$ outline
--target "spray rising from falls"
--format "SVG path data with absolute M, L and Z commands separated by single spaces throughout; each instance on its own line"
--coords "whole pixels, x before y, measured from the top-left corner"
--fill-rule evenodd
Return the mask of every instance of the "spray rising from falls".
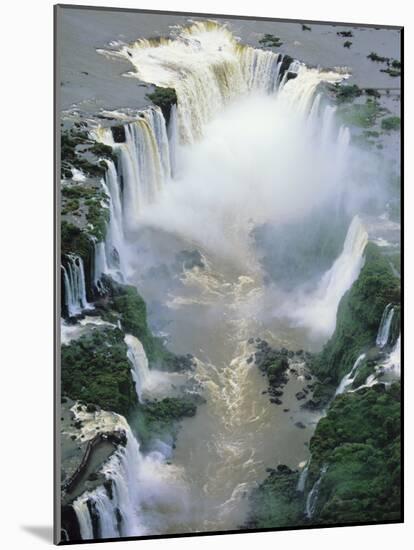
M 228 30 L 215 24 L 200 23 L 180 32 L 175 40 L 144 41 L 122 48 L 118 55 L 133 62 L 137 78 L 176 90 L 178 103 L 171 111 L 168 133 L 160 110 L 152 109 L 133 120 L 129 117 L 122 121 L 122 130 L 96 129 L 95 134 L 99 140 L 113 147 L 118 160 L 111 166 L 104 184 L 111 198 L 110 213 L 115 220 L 102 249 L 102 273 L 118 269 L 114 249 L 125 259 L 120 243 L 133 243 L 141 224 L 166 231 L 211 254 L 215 266 L 223 267 L 221 295 L 215 297 L 222 311 L 224 298 L 230 302 L 227 312 L 230 320 L 214 345 L 224 356 L 204 369 L 209 400 L 219 418 L 207 440 L 214 453 L 204 452 L 200 465 L 215 453 L 220 457 L 209 464 L 205 487 L 197 494 L 199 514 L 191 526 L 196 531 L 206 527 L 236 528 L 242 520 L 231 512 L 238 507 L 249 482 L 255 482 L 266 460 L 262 460 L 259 438 L 262 434 L 262 415 L 255 409 L 254 370 L 250 369 L 244 352 L 245 340 L 256 329 L 247 313 L 238 318 L 240 312 L 255 311 L 262 293 L 261 278 L 252 272 L 258 267 L 251 249 L 250 231 L 255 225 L 268 222 L 296 223 L 321 206 L 334 212 L 345 192 L 345 169 L 349 162 L 349 131 L 336 125 L 334 108 L 324 106 L 317 88 L 322 81 L 338 82 L 344 75 L 311 69 L 272 53 L 239 45 Z M 126 426 L 127 445 L 118 449 L 103 471 L 112 490 L 101 487 L 80 497 L 74 506 L 85 537 L 174 532 L 179 524 L 177 506 L 185 509 L 186 495 L 176 473 L 172 482 L 161 454 L 142 455 L 136 440 Z M 343 251 L 312 296 L 306 319 L 312 326 L 323 312 L 323 330 L 331 330 L 340 298 L 356 278 L 362 265 L 366 234 L 357 217 L 350 225 Z M 150 369 L 141 343 L 130 334 L 125 339 L 140 402 L 157 394 L 156 373 Z M 209 523 L 205 523 L 206 488 L 214 502 Z M 319 484 L 315 486 L 309 499 L 309 511 L 315 506 Z M 255 427 L 248 432 L 255 444 L 243 445 L 247 425 Z M 232 286 L 223 274 L 229 272 L 238 283 Z M 233 260 L 238 262 L 236 270 L 228 269 Z M 199 280 L 206 270 L 199 269 Z M 180 148 L 180 165 L 176 163 Z M 213 356 L 216 349 L 206 350 Z
M 66 266 L 61 266 L 63 274 L 65 297 L 65 303 L 69 317 L 73 317 L 80 314 L 83 310 L 92 309 L 94 308 L 88 303 L 86 295 L 86 288 L 84 267 L 83 262 L 81 257 L 76 255 L 71 254 L 67 256 L 67 262 Z

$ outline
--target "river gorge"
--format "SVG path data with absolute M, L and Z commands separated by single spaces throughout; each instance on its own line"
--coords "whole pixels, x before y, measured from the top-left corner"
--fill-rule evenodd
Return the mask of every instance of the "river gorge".
M 110 34 L 112 17 L 120 33 L 94 47 L 80 77 L 63 57 L 61 131 L 61 491 L 61 542 L 86 540 L 400 520 L 399 466 L 401 306 L 400 302 L 399 135 L 396 128 L 400 95 L 376 91 L 390 75 L 380 74 L 378 84 L 353 84 L 353 64 L 304 61 L 288 38 L 289 48 L 274 46 L 269 29 L 283 36 L 284 23 L 257 22 L 256 44 L 246 37 L 250 22 L 195 20 L 163 15 L 163 32 L 139 31 L 120 14 L 78 16 L 70 9 L 62 20 L 62 39 L 66 45 L 71 28 L 96 20 Z M 338 26 L 327 39 L 324 25 L 309 31 L 292 22 L 296 42 L 312 32 L 324 52 L 327 40 L 338 40 Z M 75 98 L 74 89 L 84 88 L 83 77 L 102 99 Z M 362 44 L 376 41 L 374 29 L 354 29 Z M 384 45 L 399 59 L 398 30 Z M 146 15 L 150 28 L 156 15 Z

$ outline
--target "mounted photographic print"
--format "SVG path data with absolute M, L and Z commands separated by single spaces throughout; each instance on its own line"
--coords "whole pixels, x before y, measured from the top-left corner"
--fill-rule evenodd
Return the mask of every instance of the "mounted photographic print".
M 56 338 L 55 543 L 64 543 L 399 522 L 403 520 L 401 457 L 401 139 L 402 27 L 241 17 L 57 5 L 55 12 L 56 157 Z

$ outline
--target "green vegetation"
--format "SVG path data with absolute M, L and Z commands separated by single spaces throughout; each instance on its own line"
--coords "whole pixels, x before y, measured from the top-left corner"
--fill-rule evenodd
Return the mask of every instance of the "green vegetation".
M 91 404 L 97 405 L 106 410 L 110 410 L 126 416 L 137 402 L 136 392 L 131 375 L 131 366 L 127 358 L 127 347 L 123 340 L 123 334 L 119 329 L 94 330 L 91 335 L 85 335 L 67 345 L 62 345 L 61 352 L 61 367 L 62 395 Z
M 279 466 L 277 470 L 273 470 L 266 479 L 259 487 L 253 490 L 249 498 L 249 511 L 247 523 L 244 527 L 252 529 L 259 529 L 295 526 L 303 524 L 302 520 L 304 507 L 303 496 L 296 489 L 298 478 L 298 472 L 290 470 L 287 466 Z
M 400 507 L 401 476 L 400 471 L 400 431 L 401 427 L 400 414 L 401 409 L 399 384 L 394 384 L 388 392 L 381 383 L 369 388 L 365 388 L 355 393 L 348 393 L 337 397 L 328 412 L 327 416 L 319 422 L 310 444 L 312 459 L 306 488 L 308 492 L 318 477 L 322 465 L 327 465 L 327 470 L 321 482 L 315 515 L 311 522 L 318 524 L 395 520 L 400 519 L 401 512 Z
M 345 41 L 343 45 L 346 48 L 350 48 L 352 44 L 352 42 L 350 41 Z
M 102 317 L 106 320 L 116 323 L 119 320 L 125 333 L 131 334 L 139 339 L 143 346 L 150 364 L 162 370 L 174 372 L 191 370 L 194 366 L 192 356 L 188 355 L 184 356 L 176 355 L 171 352 L 166 348 L 161 339 L 154 336 L 148 326 L 147 317 L 147 310 L 145 302 L 134 286 L 119 284 L 108 277 L 104 277 L 103 282 L 106 292 L 105 298 L 101 303 L 96 304 L 97 308 L 102 310 Z
M 115 162 L 116 160 L 116 156 L 113 152 L 112 147 L 109 146 L 99 142 L 96 142 L 92 147 L 88 149 L 89 152 L 93 154 L 97 157 L 109 160 Z
M 389 58 L 378 55 L 376 52 L 372 52 L 366 57 L 369 59 L 370 59 L 375 62 L 389 62 L 390 60 Z
M 395 116 L 391 116 L 383 119 L 382 119 L 381 123 L 381 127 L 382 129 L 387 131 L 398 130 L 400 127 L 401 122 L 400 117 Z
M 380 92 L 376 89 L 372 88 L 366 88 L 364 91 L 366 95 L 376 98 L 380 98 L 381 96 Z
M 69 215 L 76 215 L 81 208 L 84 212 L 89 226 L 87 230 L 88 234 L 96 238 L 98 242 L 105 239 L 107 225 L 109 221 L 109 210 L 108 205 L 109 199 L 105 192 L 100 188 L 94 186 L 76 185 L 66 186 L 61 187 L 62 203 L 62 216 Z
M 351 126 L 366 128 L 373 126 L 379 116 L 386 111 L 372 98 L 367 98 L 365 104 L 355 104 L 347 106 L 343 105 L 339 113 L 344 123 Z
M 365 264 L 357 280 L 343 297 L 339 305 L 335 332 L 323 349 L 322 353 L 312 362 L 312 369 L 321 380 L 328 378 L 336 385 L 345 373 L 349 372 L 356 358 L 368 347 L 374 344 L 375 338 L 384 308 L 389 303 L 399 304 L 400 300 L 400 283 L 393 273 L 389 261 L 375 244 L 369 242 L 365 251 Z
M 380 71 L 388 74 L 392 77 L 397 77 L 401 76 L 401 71 L 399 70 L 388 67 L 387 69 L 380 69 Z
M 131 425 L 139 436 L 139 440 L 145 449 L 151 442 L 154 438 L 161 437 L 167 438 L 170 437 L 175 440 L 179 427 L 177 423 L 182 419 L 186 417 L 191 417 L 195 415 L 197 408 L 196 404 L 197 398 L 181 397 L 173 397 L 138 405 L 134 410 L 129 420 Z
M 258 42 L 263 46 L 268 47 L 280 47 L 283 43 L 280 38 L 274 35 L 266 33 Z
M 93 252 L 93 245 L 87 233 L 76 226 L 66 221 L 62 221 L 61 226 L 61 253 L 63 257 L 71 253 L 81 256 L 84 262 L 88 259 Z
M 261 371 L 266 373 L 270 387 L 277 387 L 285 383 L 286 383 L 286 372 L 288 368 L 289 364 L 286 356 L 276 356 L 276 350 L 264 357 L 264 359 L 259 363 L 259 367 Z
M 145 302 L 134 286 L 120 284 L 105 276 L 104 283 L 106 291 L 106 300 L 104 304 L 99 304 L 99 307 L 104 308 L 103 318 L 109 321 L 114 322 L 120 320 L 123 330 L 127 333 L 137 337 L 141 342 L 150 361 L 155 359 L 159 350 L 157 349 L 158 339 L 154 338 L 147 324 L 147 312 Z
M 83 130 L 79 130 L 76 124 L 70 130 L 62 131 L 61 136 L 61 178 L 72 178 L 72 168 L 76 168 L 89 177 L 94 178 L 100 178 L 105 174 L 107 167 L 106 163 L 102 159 L 115 161 L 116 157 L 111 147 L 101 143 L 97 142 L 90 138 L 87 132 Z
M 341 85 L 337 84 L 332 87 L 336 93 L 336 98 L 338 103 L 351 102 L 357 97 L 362 96 L 362 90 L 356 85 Z
M 156 86 L 154 92 L 147 94 L 146 97 L 150 100 L 156 105 L 160 107 L 163 113 L 165 119 L 168 124 L 170 116 L 171 109 L 172 105 L 177 104 L 177 97 L 175 89 L 171 88 L 162 88 Z

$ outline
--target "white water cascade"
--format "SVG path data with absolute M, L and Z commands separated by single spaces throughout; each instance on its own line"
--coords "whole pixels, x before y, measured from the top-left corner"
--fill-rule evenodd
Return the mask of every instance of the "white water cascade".
M 151 375 L 151 372 L 149 368 L 148 361 L 145 351 L 140 341 L 136 337 L 127 334 L 124 339 L 124 340 L 128 347 L 127 355 L 133 367 L 132 372 L 133 379 L 135 383 L 139 403 L 143 401 L 143 390 L 147 385 Z
M 114 220 L 111 224 L 109 235 L 113 242 L 110 244 L 117 245 L 122 250 L 125 240 L 131 238 L 137 229 L 142 211 L 148 206 L 156 202 L 171 174 L 171 166 L 169 144 L 165 120 L 160 109 L 155 106 L 136 113 L 136 119 L 125 122 L 121 117 L 125 134 L 125 142 L 115 142 L 111 130 L 103 127 L 95 128 L 91 133 L 96 140 L 112 147 L 117 157 L 117 170 L 112 162 L 108 162 L 108 169 L 105 184 L 111 198 L 111 207 Z M 119 256 L 123 254 L 117 248 Z
M 128 347 L 127 355 L 132 367 L 132 374 L 136 389 L 139 402 L 142 403 L 147 398 L 162 398 L 175 393 L 174 388 L 178 388 L 186 379 L 185 374 L 173 373 L 160 371 L 154 368 L 150 369 L 145 351 L 143 346 L 139 339 L 134 336 L 127 334 L 124 339 Z
M 350 372 L 343 377 L 335 393 L 335 396 L 344 393 L 352 384 L 355 378 L 359 368 L 361 364 L 365 358 L 365 352 L 364 354 L 359 355 L 354 364 Z
M 382 366 L 386 373 L 389 373 L 399 377 L 401 372 L 401 336 L 400 334 L 393 348 L 384 364 Z
M 71 254 L 66 257 L 68 261 L 66 267 L 62 265 L 65 295 L 65 304 L 66 304 L 69 317 L 73 317 L 80 314 L 84 310 L 93 309 L 92 305 L 88 303 L 86 295 L 86 288 L 84 267 L 83 262 L 81 257 L 76 255 Z
M 82 539 L 138 536 L 161 531 L 165 526 L 163 522 L 175 519 L 174 512 L 185 513 L 186 505 L 186 489 L 179 469 L 164 462 L 170 449 L 165 452 L 158 450 L 143 456 L 138 442 L 125 419 L 119 415 L 115 415 L 117 419 L 117 429 L 122 429 L 126 436 L 126 446 L 119 445 L 101 471 L 110 484 L 110 489 L 99 485 L 95 490 L 84 493 L 74 501 L 73 505 L 79 524 Z M 158 518 L 156 512 L 163 506 L 169 509 L 170 514 L 169 518 L 162 514 Z M 93 529 L 94 522 L 98 527 L 96 533 Z M 92 522 L 91 509 L 95 517 Z M 160 449 L 168 446 L 160 445 Z
M 260 91 L 264 93 L 272 93 L 284 85 L 288 71 L 297 72 L 300 65 L 297 61 L 291 62 L 280 83 L 280 73 L 283 57 L 270 51 L 254 48 L 240 44 L 231 32 L 224 26 L 212 21 L 194 22 L 191 26 L 180 29 L 176 36 L 170 39 L 150 40 L 142 39 L 132 44 L 123 46 L 119 51 L 97 50 L 108 57 L 122 57 L 133 64 L 135 72 L 130 72 L 127 76 L 135 77 L 163 88 L 175 88 L 178 100 L 177 114 L 181 143 L 193 143 L 203 137 L 203 128 L 226 105 L 233 99 L 244 95 L 251 91 Z M 325 79 L 329 80 L 328 74 Z
M 391 326 L 394 314 L 394 309 L 392 304 L 388 304 L 385 308 L 381 319 L 376 340 L 376 345 L 381 348 L 384 348 L 387 344 L 389 339 L 390 331 Z
M 110 231 L 102 253 L 102 272 L 111 270 L 110 250 L 119 235 L 131 243 L 141 222 L 178 236 L 210 253 L 219 265 L 222 257 L 243 269 L 234 286 L 223 277 L 212 293 L 220 311 L 226 298 L 231 302 L 228 310 L 234 332 L 238 314 L 242 312 L 243 331 L 231 333 L 238 350 L 250 330 L 262 290 L 260 277 L 246 276 L 246 267 L 254 271 L 256 264 L 250 249 L 249 233 L 253 225 L 269 221 L 296 222 L 320 206 L 336 204 L 343 193 L 346 179 L 342 170 L 348 159 L 349 132 L 335 125 L 335 109 L 322 104 L 317 88 L 322 81 L 336 82 L 345 77 L 341 74 L 311 69 L 295 62 L 290 69 L 298 74 L 295 79 L 279 78 L 283 59 L 276 54 L 239 45 L 227 28 L 211 23 L 199 23 L 180 31 L 175 40 L 143 40 L 122 48 L 118 54 L 132 62 L 138 78 L 165 87 L 175 87 L 179 104 L 172 108 L 168 136 L 160 109 L 141 113 L 135 121 L 123 120 L 126 142 L 115 142 L 109 129 L 96 129 L 100 140 L 112 146 L 117 155 L 117 162 L 112 171 L 114 185 L 107 179 L 105 184 L 111 197 L 111 216 L 122 221 Z M 179 481 L 181 476 L 164 463 L 165 453 L 141 454 L 138 442 L 126 426 L 127 446 L 119 448 L 102 471 L 113 484 L 112 496 L 101 487 L 80 497 L 74 505 L 82 529 L 89 539 L 94 528 L 89 511 L 92 505 L 98 517 L 98 536 L 124 536 L 170 532 L 168 522 L 176 529 L 183 516 L 175 513 L 177 505 L 185 508 L 186 493 Z M 238 506 L 248 484 L 229 473 L 237 471 L 250 476 L 258 460 L 262 469 L 261 455 L 255 459 L 256 445 L 238 448 L 246 429 L 246 414 L 253 433 L 261 429 L 260 414 L 249 407 L 254 401 L 249 393 L 251 372 L 240 358 L 243 354 L 227 356 L 226 342 L 223 376 L 221 364 L 206 366 L 206 385 L 216 389 L 214 405 L 223 423 L 217 422 L 207 443 L 220 454 L 220 469 L 213 460 L 206 482 L 221 508 L 212 509 L 214 516 L 231 517 L 225 527 L 239 525 L 228 512 Z M 325 336 L 333 331 L 338 302 L 359 275 L 368 234 L 356 215 L 350 225 L 342 253 L 323 277 L 315 292 L 304 296 L 290 309 L 300 313 L 300 321 L 316 327 Z M 141 342 L 130 334 L 125 337 L 139 401 L 143 401 L 147 395 L 155 396 L 169 375 L 150 370 Z M 324 469 L 321 474 L 307 497 L 306 512 L 309 518 L 314 513 Z M 191 525 L 197 531 L 224 524 L 222 517 L 208 524 L 201 513 Z M 307 472 L 306 465 L 299 487 L 304 490 Z M 180 176 L 168 186 L 171 174 Z M 199 270 L 196 275 L 201 279 L 206 270 Z M 207 494 L 203 491 L 199 510 Z M 228 430 L 223 438 L 222 425 Z M 178 168 L 177 150 L 180 146 Z
M 323 465 L 321 469 L 320 474 L 317 480 L 310 491 L 307 497 L 306 501 L 305 514 L 308 519 L 312 518 L 316 509 L 317 502 L 319 494 L 320 486 L 323 478 L 327 470 L 327 466 Z
M 335 328 L 338 305 L 342 297 L 358 277 L 364 262 L 364 252 L 368 239 L 368 235 L 359 217 L 355 215 L 349 227 L 341 254 L 335 261 L 332 266 L 323 276 L 313 294 L 302 296 L 290 315 L 301 325 L 309 326 L 313 333 L 327 337 L 331 336 Z
M 309 470 L 309 468 L 312 457 L 310 456 L 300 474 L 296 488 L 296 490 L 303 493 L 304 492 L 307 479 Z
M 119 180 L 114 163 L 111 161 L 106 161 L 108 167 L 103 181 L 102 179 L 102 186 L 109 199 L 109 222 L 107 228 L 105 242 L 100 242 L 95 244 L 95 261 L 94 282 L 96 287 L 100 289 L 100 279 L 103 274 L 111 275 L 116 281 L 125 282 L 128 278 L 129 264 L 128 249 L 124 234 L 121 201 L 121 194 Z

